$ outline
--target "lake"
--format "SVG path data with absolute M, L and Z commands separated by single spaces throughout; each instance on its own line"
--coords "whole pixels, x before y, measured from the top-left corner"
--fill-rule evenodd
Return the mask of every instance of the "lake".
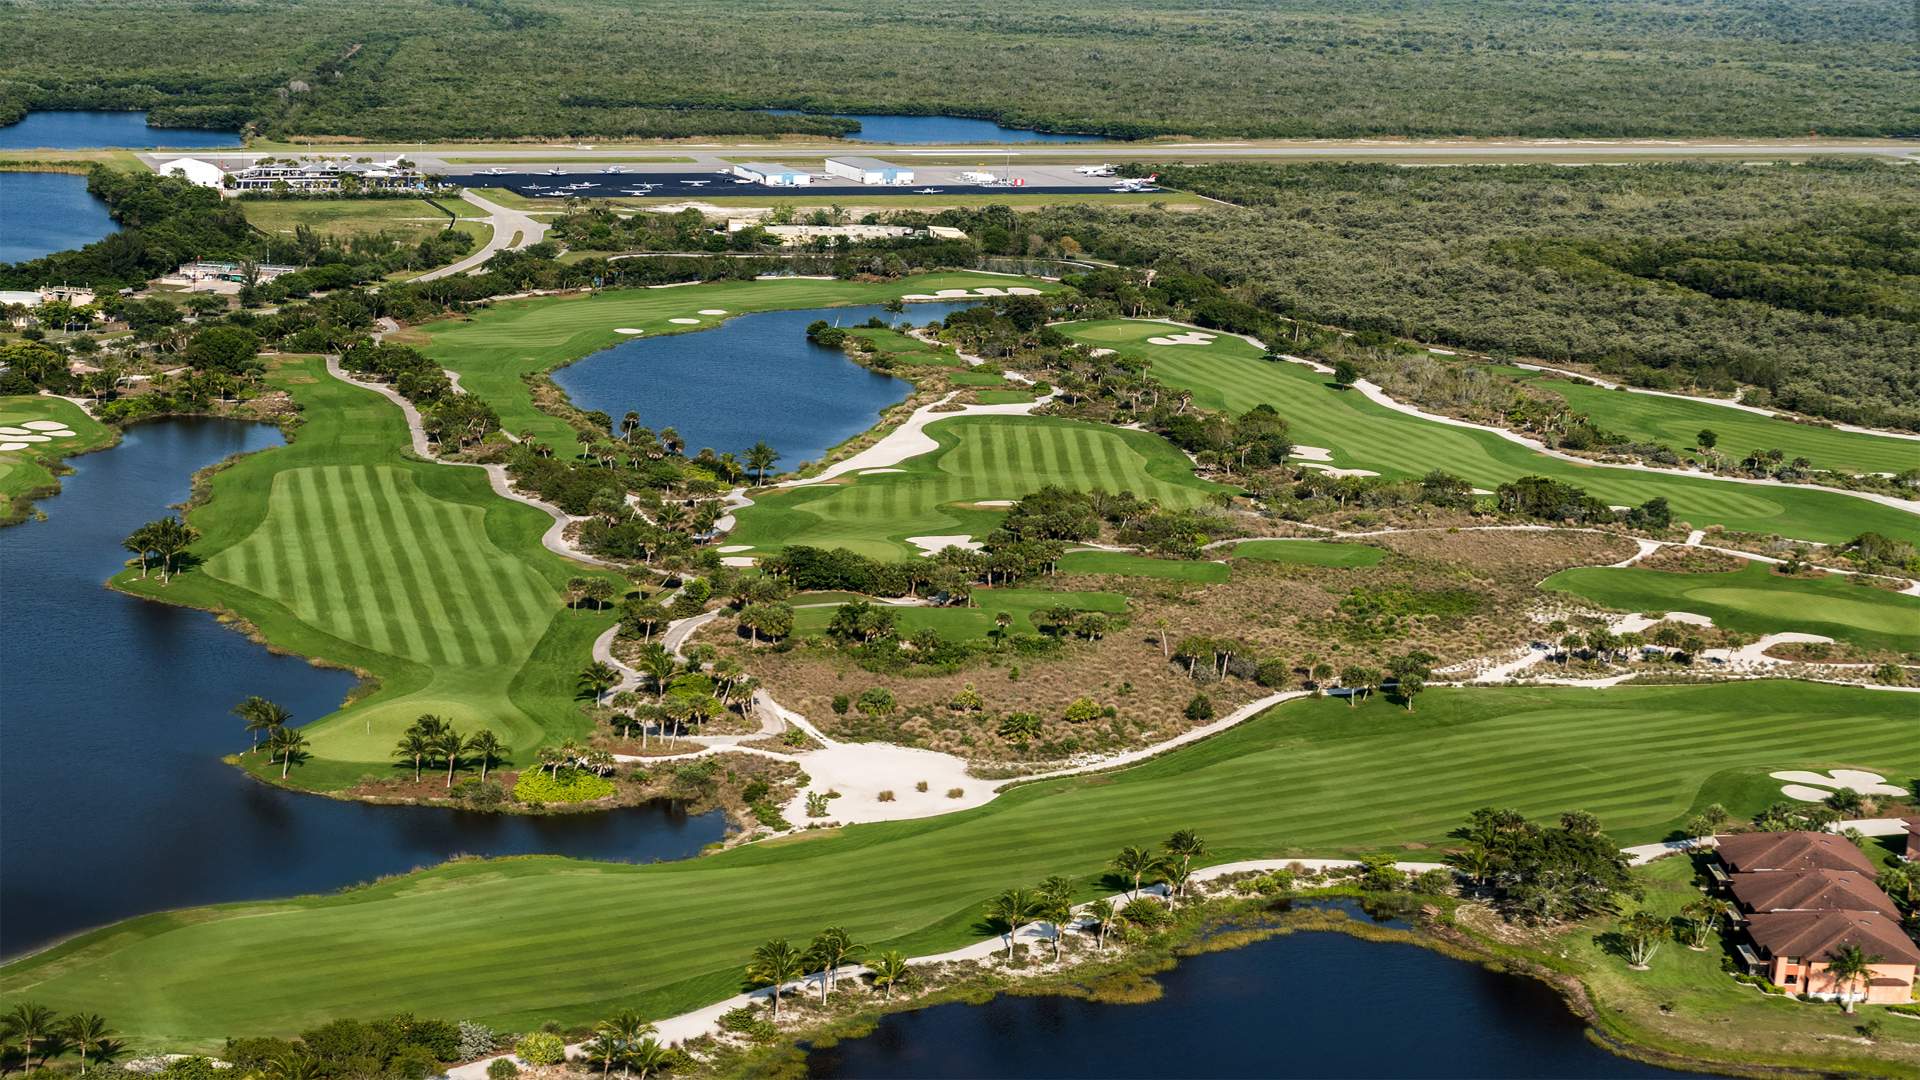
M 990 120 L 964 117 L 885 114 L 831 114 L 841 118 L 858 121 L 862 126 L 859 131 L 845 137 L 846 141 L 909 144 L 957 144 L 1047 142 L 1091 142 L 1106 141 L 1108 136 L 1046 132 L 1007 127 Z M 804 110 L 772 109 L 764 111 L 776 115 L 808 115 Z
M 259 783 L 218 759 L 248 745 L 230 707 L 249 693 L 272 697 L 304 722 L 333 711 L 357 681 L 350 674 L 271 653 L 203 612 L 135 599 L 101 585 L 122 563 L 121 538 L 188 496 L 192 472 L 231 455 L 278 445 L 282 435 L 271 426 L 214 420 L 172 420 L 136 426 L 115 449 L 75 458 L 62 493 L 40 503 L 48 518 L 0 529 L 0 787 L 0 956 L 12 956 L 107 921 L 173 907 L 329 890 L 469 854 L 545 853 L 628 861 L 690 857 L 725 833 L 723 814 L 691 816 L 667 802 L 604 813 L 543 816 L 490 815 L 427 807 L 379 806 L 293 793 Z
M 907 382 L 859 367 L 839 349 L 815 345 L 804 336 L 807 325 L 820 318 L 841 326 L 858 325 L 875 316 L 896 324 L 925 325 L 971 305 L 967 303 L 915 303 L 898 315 L 874 305 L 736 315 L 709 330 L 631 339 L 553 372 L 554 380 L 579 408 L 605 411 L 615 423 L 631 409 L 648 428 L 676 427 L 690 455 L 705 447 L 740 454 L 761 439 L 781 453 L 781 470 L 795 470 L 802 461 L 819 461 L 831 447 L 874 426 L 881 411 L 904 400 L 912 389 Z
M 1414 945 L 1368 941 L 1337 933 L 1308 932 L 1267 939 L 1247 947 L 1182 959 L 1174 969 L 1153 976 L 1165 989 L 1159 1001 L 1118 1006 L 1062 997 L 999 996 L 982 1005 L 948 1004 L 884 1017 L 870 1036 L 808 1052 L 808 1075 L 835 1080 L 874 1078 L 1161 1078 L 1171 1076 L 1222 1078 L 1526 1077 L 1585 1078 L 1674 1078 L 1686 1075 L 1613 1055 L 1586 1040 L 1584 1026 L 1551 988 L 1533 979 L 1495 972 Z
M 147 113 L 138 111 L 72 110 L 44 110 L 29 112 L 21 121 L 0 128 L 0 149 L 75 149 L 175 147 L 184 148 L 237 147 L 243 145 L 237 132 L 179 128 L 156 128 L 147 124 Z
M 0 172 L 0 264 L 36 259 L 55 252 L 83 247 L 118 230 L 118 225 L 109 214 L 106 204 L 88 191 L 86 176 L 56 173 Z

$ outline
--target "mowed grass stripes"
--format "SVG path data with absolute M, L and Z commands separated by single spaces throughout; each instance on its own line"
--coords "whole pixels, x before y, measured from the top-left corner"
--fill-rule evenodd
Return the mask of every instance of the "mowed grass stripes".
M 873 945 L 926 953 L 981 935 L 980 903 L 1003 887 L 1068 873 L 1091 895 L 1112 851 L 1191 826 L 1210 840 L 1213 860 L 1340 854 L 1446 844 L 1446 833 L 1477 805 L 1512 806 L 1539 820 L 1576 807 L 1596 812 L 1621 843 L 1655 840 L 1710 801 L 1747 815 L 1780 795 L 1770 770 L 1860 767 L 1903 780 L 1920 774 L 1920 716 L 1910 695 L 1814 684 L 1760 682 L 1698 686 L 1432 690 L 1411 714 L 1382 699 L 1353 710 L 1334 700 L 1298 700 L 1218 737 L 1119 773 L 1026 785 L 975 811 L 922 821 L 871 824 L 792 843 L 751 846 L 688 862 L 636 867 L 537 859 L 455 864 L 348 894 L 196 910 L 132 920 L 0 969 L 0 992 L 65 1010 L 99 1010 L 142 1044 L 212 1048 L 227 1034 L 295 1031 L 334 1016 L 362 1016 L 400 1009 L 524 1028 L 549 1018 L 577 1024 L 629 1005 L 659 1018 L 737 990 L 740 965 L 752 946 L 772 935 L 800 938 L 834 922 Z
M 1240 413 L 1266 402 L 1288 419 L 1295 443 L 1330 448 L 1335 467 L 1369 469 L 1391 477 L 1418 477 L 1438 467 L 1487 489 L 1526 475 L 1546 476 L 1583 487 L 1596 498 L 1613 505 L 1636 505 L 1658 495 L 1668 499 L 1676 520 L 1830 543 L 1843 542 L 1868 529 L 1920 543 L 1920 515 L 1845 494 L 1577 464 L 1552 458 L 1490 433 L 1436 423 L 1385 408 L 1357 393 L 1332 389 L 1326 377 L 1296 363 L 1263 361 L 1259 350 L 1239 338 L 1221 334 L 1208 345 L 1153 345 L 1146 339 L 1170 332 L 1166 323 L 1114 320 L 1069 324 L 1062 331 L 1091 345 L 1117 349 L 1148 360 L 1158 380 L 1192 392 L 1198 405 Z M 1622 394 L 1621 409 L 1660 399 Z
M 1016 500 L 1047 484 L 1078 490 L 1127 491 L 1174 509 L 1196 506 L 1220 487 L 1193 477 L 1189 461 L 1167 441 L 1147 433 L 1052 417 L 960 417 L 931 424 L 925 432 L 939 444 L 937 451 L 900 463 L 898 472 L 851 476 L 837 483 L 809 486 L 768 494 L 740 513 L 730 543 L 749 544 L 761 555 L 789 545 L 848 548 L 883 560 L 917 555 L 920 549 L 904 541 L 906 537 L 968 534 L 981 538 L 991 531 L 1002 512 L 973 505 L 983 501 Z

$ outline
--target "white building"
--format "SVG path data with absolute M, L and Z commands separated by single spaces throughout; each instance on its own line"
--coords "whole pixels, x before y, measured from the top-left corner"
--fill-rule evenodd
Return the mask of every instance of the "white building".
M 914 170 L 869 157 L 832 157 L 825 160 L 825 170 L 828 175 L 850 179 L 864 185 L 906 185 L 914 182 L 915 176 Z
M 155 171 L 161 176 L 179 176 L 198 186 L 219 190 L 222 186 L 226 175 L 224 171 L 211 162 L 195 158 L 178 158 L 156 166 Z
M 363 189 L 425 189 L 428 181 L 418 170 L 401 165 L 399 158 L 389 162 L 353 162 L 323 160 L 299 164 L 276 163 L 258 164 L 232 175 L 232 187 L 241 191 L 338 191 L 350 179 Z
M 773 163 L 754 162 L 734 165 L 731 170 L 733 175 L 738 178 L 770 186 L 806 186 L 812 182 L 812 176 L 803 170 Z

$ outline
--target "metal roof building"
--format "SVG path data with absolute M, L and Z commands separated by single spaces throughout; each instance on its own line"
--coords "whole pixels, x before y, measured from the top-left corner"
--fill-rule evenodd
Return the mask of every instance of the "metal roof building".
M 825 162 L 825 170 L 830 176 L 843 177 L 866 185 L 902 185 L 914 182 L 915 175 L 912 169 L 869 157 L 846 156 L 828 158 Z

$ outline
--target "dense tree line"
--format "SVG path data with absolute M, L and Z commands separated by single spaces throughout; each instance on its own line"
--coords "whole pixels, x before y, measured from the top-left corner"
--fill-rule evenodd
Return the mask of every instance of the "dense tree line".
M 82 248 L 15 264 L 0 264 L 0 288 L 27 289 L 55 282 L 84 283 L 103 291 L 142 284 L 192 258 L 237 259 L 254 255 L 259 241 L 239 206 L 224 201 L 218 192 L 196 186 L 184 180 L 140 171 L 124 172 L 97 164 L 88 174 L 88 190 L 104 201 L 122 229 Z
M 15 0 L 0 51 L 0 122 L 28 107 L 150 108 L 164 125 L 252 126 L 274 136 L 353 134 L 394 139 L 543 136 L 835 134 L 850 126 L 829 116 L 762 114 L 761 106 L 848 112 L 954 113 L 1058 130 L 1141 136 L 1553 135 L 1557 136 L 1911 134 L 1911 12 L 1898 0 L 1815 6 L 1724 0 L 1680 8 L 1643 0 L 1594 5 L 1543 5 L 1521 0 L 1435 0 L 1412 17 L 1398 5 L 1313 0 L 1281 6 L 1243 0 L 1173 11 L 1147 0 L 1120 0 L 1091 7 L 1054 0 L 988 0 L 958 8 L 917 0 L 903 6 L 868 0 L 825 8 L 784 0 L 766 5 L 670 0 L 640 8 L 614 0 L 387 0 L 268 0 L 229 6 L 191 0 Z

